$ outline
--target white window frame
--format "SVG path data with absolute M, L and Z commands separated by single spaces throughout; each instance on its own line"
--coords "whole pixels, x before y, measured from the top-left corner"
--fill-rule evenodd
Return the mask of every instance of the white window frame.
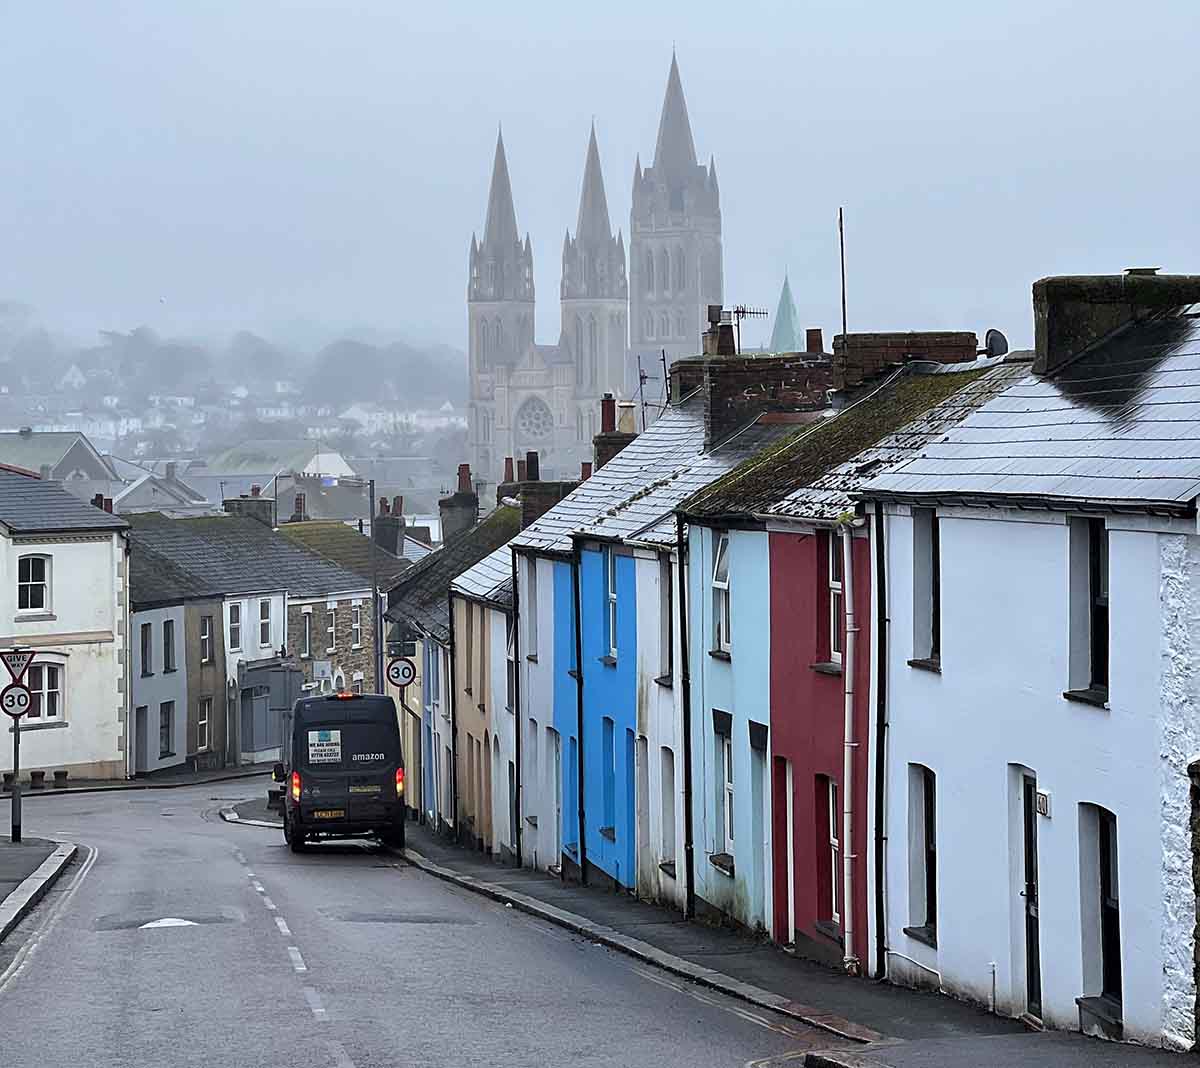
M 326 654 L 331 654 L 336 652 L 336 605 L 332 605 L 326 607 L 326 614 L 327 624 L 326 631 L 328 638 L 328 643 L 326 649 Z
M 65 682 L 66 664 L 52 661 L 36 660 L 28 668 L 23 680 L 31 695 L 31 704 L 26 718 L 32 720 L 65 722 Z M 46 712 L 49 694 L 57 694 L 56 711 L 52 714 Z M 40 668 L 41 687 L 34 686 L 34 671 Z M 52 671 L 58 686 L 51 688 L 49 684 Z
M 352 649 L 360 649 L 362 646 L 362 609 L 361 604 L 352 604 L 352 622 L 351 626 L 352 638 Z
M 231 651 L 239 653 L 242 649 L 242 633 L 241 602 L 231 602 L 229 606 L 229 647 Z
M 312 614 L 310 605 L 302 609 L 301 650 L 300 654 L 302 659 L 310 659 L 312 656 Z
M 828 781 L 829 839 L 831 891 L 830 906 L 832 923 L 840 923 L 839 898 L 838 893 L 841 873 L 840 850 L 840 840 L 838 830 L 838 783 L 831 778 Z
M 200 664 L 212 663 L 213 658 L 213 635 L 212 630 L 213 616 L 201 616 L 200 621 L 199 639 L 200 645 Z
M 829 532 L 828 537 L 828 589 L 829 611 L 829 653 L 831 663 L 842 664 L 843 654 L 843 632 L 842 625 L 844 605 L 844 564 L 841 551 L 841 540 L 837 532 Z
M 732 737 L 728 734 L 718 734 L 717 738 L 722 754 L 721 764 L 722 782 L 722 816 L 723 834 L 722 851 L 733 856 L 734 846 L 734 771 Z
M 159 753 L 158 760 L 174 755 L 174 726 L 175 702 L 171 700 L 159 703 Z M 163 713 L 167 712 L 167 727 L 168 731 L 167 748 L 163 747 Z
M 351 692 L 357 694 L 364 694 L 364 674 L 361 670 L 353 673 L 352 679 Z
M 615 660 L 617 656 L 617 625 L 618 609 L 616 559 L 617 555 L 613 546 L 605 547 L 607 618 L 608 656 Z
M 259 598 L 259 646 L 263 648 L 272 647 L 271 633 L 272 613 L 271 598 Z
M 150 622 L 140 623 L 139 634 L 139 646 L 141 661 L 140 676 L 145 677 L 153 675 L 153 624 Z
M 526 634 L 527 656 L 536 660 L 538 651 L 538 596 L 537 563 L 536 557 L 526 557 L 527 596 L 521 606 L 527 620 Z
M 719 533 L 714 547 L 712 579 L 713 595 L 713 649 L 728 653 L 732 650 L 729 559 L 730 541 L 728 533 Z
M 197 716 L 197 752 L 204 752 L 208 750 L 210 742 L 209 734 L 213 701 L 212 696 L 199 697 Z
M 162 624 L 163 650 L 163 673 L 176 671 L 175 642 L 175 622 L 173 618 L 165 618 Z
M 31 553 L 18 556 L 17 581 L 17 615 L 44 615 L 52 612 L 52 556 L 44 553 Z M 29 590 L 31 601 L 33 592 L 40 589 L 42 605 L 21 607 L 21 595 L 23 590 Z M 44 569 L 42 582 L 35 582 L 32 578 L 33 561 L 42 561 Z M 29 565 L 29 578 L 21 580 L 21 568 L 27 561 Z

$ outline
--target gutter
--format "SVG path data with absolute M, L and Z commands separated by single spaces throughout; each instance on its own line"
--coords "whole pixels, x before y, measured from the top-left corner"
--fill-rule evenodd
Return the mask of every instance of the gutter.
M 578 857 L 581 884 L 587 885 L 587 873 L 585 791 L 584 711 L 581 621 L 580 563 L 580 550 L 577 541 L 573 546 L 571 567 L 572 571 L 575 655 L 575 673 L 577 693 L 577 756 L 578 850 Z
M 518 561 L 517 551 L 510 547 L 510 556 L 513 591 L 513 601 L 510 612 L 513 648 L 512 672 L 513 676 L 513 706 L 511 710 L 514 718 L 514 755 L 517 804 L 515 813 L 510 813 L 510 818 L 514 819 L 513 838 L 517 866 L 522 868 L 523 828 L 523 779 L 521 694 L 520 647 Z M 507 660 L 507 648 L 504 654 Z
M 876 644 L 876 707 L 875 756 L 875 875 L 876 945 L 875 978 L 883 980 L 886 969 L 885 879 L 886 813 L 885 795 L 888 718 L 887 713 L 887 677 L 889 621 L 887 614 L 886 557 L 884 537 L 885 526 L 882 506 L 875 504 L 874 529 L 876 576 L 876 625 L 874 629 Z
M 848 518 L 840 527 L 843 549 L 843 583 L 846 623 L 846 637 L 843 661 L 844 705 L 844 746 L 842 791 L 843 803 L 843 825 L 842 829 L 844 970 L 855 977 L 861 973 L 861 961 L 854 952 L 854 910 L 855 906 L 853 865 L 856 858 L 854 851 L 854 760 L 858 746 L 854 730 L 854 714 L 857 624 L 852 559 L 853 528 L 864 524 L 862 519 Z
M 679 623 L 682 708 L 683 780 L 682 792 L 684 827 L 685 882 L 685 919 L 694 918 L 696 905 L 694 859 L 694 834 L 692 802 L 693 756 L 692 748 L 690 676 L 687 599 L 687 572 L 685 566 L 687 547 L 683 516 L 676 512 L 676 549 L 679 578 L 678 613 Z

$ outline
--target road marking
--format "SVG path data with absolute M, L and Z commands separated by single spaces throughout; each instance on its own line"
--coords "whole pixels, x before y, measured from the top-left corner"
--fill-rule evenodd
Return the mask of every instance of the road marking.
M 798 1031 L 785 1024 L 779 1023 L 758 1014 L 736 1006 L 709 994 L 692 985 L 674 981 L 652 971 L 635 966 L 630 970 L 648 980 L 740 1017 L 749 1022 L 779 1034 L 794 1038 L 808 1037 L 808 1032 Z
M 341 1044 L 335 1041 L 328 1041 L 327 1047 L 334 1058 L 335 1068 L 355 1068 L 354 1062 L 350 1058 Z
M 247 864 L 246 858 L 243 852 L 239 849 L 234 849 L 233 854 L 236 860 L 243 865 Z
M 270 897 L 265 895 L 262 898 L 263 903 L 268 910 L 274 911 L 278 908 Z
M 141 930 L 177 927 L 198 926 L 195 922 L 186 919 L 175 917 L 166 917 L 160 919 L 148 922 L 138 926 Z
M 299 973 L 306 972 L 307 968 L 297 946 L 288 946 L 288 954 L 291 959 L 294 970 Z
M 252 881 L 252 885 L 255 891 L 260 894 L 265 894 L 265 889 L 263 885 L 256 879 Z
M 284 918 L 276 916 L 274 921 L 281 934 L 285 936 L 290 936 L 291 932 Z
M 316 990 L 310 987 L 303 987 L 303 993 L 313 1015 L 319 1018 L 324 1018 L 327 1013 Z

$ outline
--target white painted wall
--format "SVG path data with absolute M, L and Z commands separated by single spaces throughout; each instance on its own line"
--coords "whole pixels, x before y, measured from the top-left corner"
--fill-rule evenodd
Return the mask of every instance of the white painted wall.
M 1183 1046 L 1191 1043 L 1193 893 L 1187 826 L 1187 760 L 1197 752 L 1197 538 L 1171 529 L 1165 521 L 1110 518 L 1110 708 L 1070 702 L 1060 696 L 1068 686 L 1068 524 L 1063 514 L 941 509 L 942 673 L 938 675 L 906 665 L 913 652 L 913 523 L 907 508 L 889 509 L 887 524 L 888 664 L 889 717 L 887 785 L 886 927 L 890 977 L 903 983 L 938 984 L 955 995 L 986 1003 L 992 994 L 991 962 L 995 962 L 998 1011 L 1017 1015 L 1026 1009 L 1020 824 L 1016 764 L 1035 771 L 1039 788 L 1051 793 L 1051 816 L 1038 818 L 1043 1019 L 1050 1027 L 1079 1028 L 1076 996 L 1099 992 L 1085 989 L 1081 924 L 1080 803 L 1098 804 L 1117 814 L 1125 1036 Z M 937 775 L 938 913 L 936 950 L 909 937 L 909 764 L 923 764 Z
M 55 664 L 62 672 L 63 696 L 60 716 L 55 723 L 27 721 L 21 733 L 21 769 L 67 769 L 75 776 L 125 777 L 125 716 L 127 701 L 125 657 L 128 595 L 125 538 L 119 534 L 52 536 L 14 539 L 0 529 L 0 648 L 20 644 L 35 647 L 38 661 Z M 48 612 L 19 612 L 17 596 L 18 558 L 26 554 L 41 554 L 51 557 L 51 599 Z M 1 728 L 0 769 L 12 770 L 11 738 L 7 719 Z M 7 672 L 0 669 L 5 685 L 8 681 Z
M 187 755 L 186 735 L 188 708 L 186 649 L 184 622 L 185 610 L 183 604 L 137 612 L 132 615 L 131 637 L 132 673 L 131 729 L 130 733 L 135 772 L 151 772 L 185 763 Z M 165 756 L 160 755 L 160 711 L 164 702 L 173 702 L 171 752 Z M 166 672 L 163 624 L 168 618 L 174 624 L 174 671 Z M 149 624 L 150 643 L 149 674 L 144 673 L 141 627 Z M 145 708 L 144 750 L 139 736 L 139 708 Z
M 227 597 L 223 605 L 223 639 L 225 643 L 227 677 L 230 682 L 236 682 L 238 675 L 238 665 L 244 661 L 253 661 L 270 657 L 287 644 L 286 591 L 280 590 Z M 270 643 L 265 645 L 260 640 L 260 601 L 269 601 L 271 614 Z M 230 629 L 231 607 L 235 603 L 241 608 L 241 639 L 237 649 L 232 646 Z M 314 633 L 314 651 L 324 648 L 317 644 L 320 640 L 320 633 Z
M 491 711 L 493 752 L 485 756 L 491 762 L 493 851 L 498 856 L 506 850 L 515 853 L 515 837 L 509 800 L 508 769 L 510 761 L 516 768 L 515 711 L 507 706 L 507 613 L 494 608 L 484 606 L 484 633 L 488 646 L 489 669 L 487 706 Z

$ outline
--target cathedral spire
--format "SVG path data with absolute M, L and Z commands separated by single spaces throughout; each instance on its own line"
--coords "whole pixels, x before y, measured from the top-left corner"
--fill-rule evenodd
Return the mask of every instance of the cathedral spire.
M 786 272 L 776 312 L 769 348 L 772 353 L 796 352 L 801 350 L 799 329 L 797 323 L 797 314 Z
M 586 246 L 599 241 L 611 241 L 611 227 L 595 132 L 593 123 L 588 146 L 577 223 L 576 240 Z
M 502 134 L 498 132 L 483 241 L 483 245 L 495 250 L 510 247 L 519 242 L 512 192 Z
M 654 170 L 669 180 L 686 178 L 697 165 L 696 153 L 676 59 L 673 55 L 659 127 L 653 164 Z

